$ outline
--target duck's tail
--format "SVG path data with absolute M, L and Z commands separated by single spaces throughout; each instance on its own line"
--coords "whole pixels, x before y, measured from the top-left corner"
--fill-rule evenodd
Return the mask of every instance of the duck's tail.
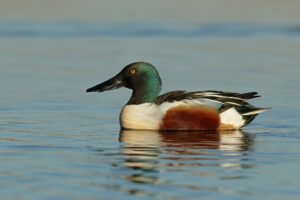
M 238 102 L 231 102 L 223 101 L 224 104 L 220 110 L 221 121 L 224 123 L 230 124 L 236 126 L 234 127 L 240 128 L 245 126 L 252 122 L 257 115 L 271 108 L 259 108 L 254 106 L 245 101 L 254 98 L 261 97 L 256 93 L 258 92 L 248 92 L 250 93 L 237 94 L 233 95 L 236 97 L 242 99 L 242 101 L 237 103 Z

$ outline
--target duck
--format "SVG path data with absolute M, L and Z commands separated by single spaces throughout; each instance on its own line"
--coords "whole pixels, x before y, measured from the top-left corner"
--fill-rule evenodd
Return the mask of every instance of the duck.
M 250 104 L 248 100 L 255 98 L 260 97 L 257 92 L 238 93 L 234 92 L 227 92 L 215 90 L 195 91 L 190 92 L 183 90 L 178 90 L 159 95 L 162 87 L 162 81 L 156 68 L 151 64 L 147 62 L 135 62 L 125 66 L 118 74 L 103 82 L 87 89 L 86 92 L 102 92 L 119 88 L 124 87 L 131 89 L 132 93 L 129 100 L 122 109 L 119 116 L 120 125 L 122 130 L 144 130 L 167 131 L 216 131 L 237 130 L 241 129 L 247 125 L 259 114 L 268 109 L 266 108 L 259 108 Z

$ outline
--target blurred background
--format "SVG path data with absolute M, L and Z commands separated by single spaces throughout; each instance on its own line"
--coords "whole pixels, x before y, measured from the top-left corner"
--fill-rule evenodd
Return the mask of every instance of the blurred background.
M 299 176 L 300 134 L 299 82 L 300 68 L 300 0 L 253 0 L 249 1 L 233 0 L 170 0 L 158 1 L 126 0 L 122 1 L 86 0 L 0 0 L 0 194 L 3 199 L 126 199 L 197 199 L 201 197 L 208 199 L 299 199 L 300 180 Z M 237 131 L 231 134 L 173 133 L 166 135 L 155 132 L 129 131 L 120 131 L 118 114 L 131 95 L 131 91 L 124 89 L 98 94 L 85 94 L 86 89 L 113 76 L 129 63 L 142 60 L 154 64 L 160 73 L 163 83 L 163 92 L 180 89 L 189 90 L 220 90 L 238 92 L 258 91 L 262 97 L 250 102 L 259 107 L 272 107 L 272 109 L 260 115 L 242 132 Z
M 14 0 L 1 0 L 0 15 L 1 20 L 12 20 L 47 21 L 66 21 L 111 22 L 169 22 L 192 23 L 230 22 L 249 23 L 299 23 L 300 18 L 299 10 L 300 2 L 296 0 L 288 0 L 283 2 L 279 0 L 254 0 L 250 1 L 228 0 L 189 0 L 185 1 L 175 0 L 167 0 L 162 2 L 157 0 L 149 1 L 129 0 L 123 1 L 111 0 L 113 1 L 93 0 L 45 0 L 41 1 L 37 0 L 28 0 L 24 1 Z

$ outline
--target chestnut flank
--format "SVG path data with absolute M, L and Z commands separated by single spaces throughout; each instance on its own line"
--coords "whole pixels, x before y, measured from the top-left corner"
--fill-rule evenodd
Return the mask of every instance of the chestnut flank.
M 167 111 L 160 125 L 160 130 L 189 130 L 187 131 L 196 130 L 218 130 L 220 125 L 220 119 L 218 111 L 212 108 L 196 105 L 198 106 L 190 105 L 183 105 L 175 107 Z

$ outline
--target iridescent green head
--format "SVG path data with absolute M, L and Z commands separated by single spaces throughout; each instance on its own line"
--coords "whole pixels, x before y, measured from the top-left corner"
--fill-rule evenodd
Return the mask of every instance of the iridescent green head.
M 153 65 L 149 63 L 143 62 L 137 62 L 126 65 L 122 71 L 112 78 L 91 88 L 87 89 L 87 92 L 102 92 L 108 90 L 116 89 L 123 86 L 133 90 L 132 96 L 127 104 L 139 104 L 149 102 L 153 102 L 158 95 L 161 89 L 161 85 L 162 85 L 160 77 L 157 71 Z

